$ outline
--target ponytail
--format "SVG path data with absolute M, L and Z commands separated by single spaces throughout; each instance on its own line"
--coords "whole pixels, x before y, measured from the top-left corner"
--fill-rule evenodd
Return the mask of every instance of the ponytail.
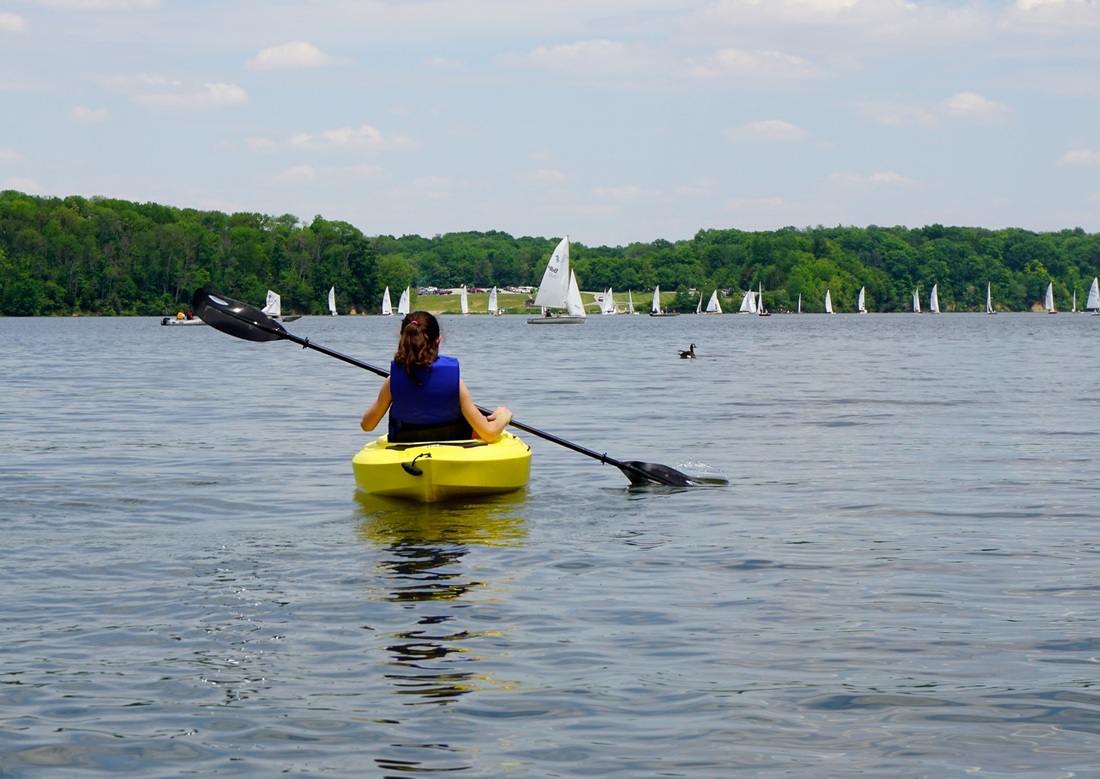
M 430 368 L 438 356 L 440 332 L 438 321 L 432 314 L 424 311 L 416 311 L 406 315 L 402 321 L 398 346 L 394 356 L 394 363 L 404 368 L 409 377 L 417 384 L 423 383 L 416 375 L 417 368 Z

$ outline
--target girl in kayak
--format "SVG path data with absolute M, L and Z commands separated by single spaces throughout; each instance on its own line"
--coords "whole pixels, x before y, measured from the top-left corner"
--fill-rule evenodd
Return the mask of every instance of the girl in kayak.
M 460 377 L 459 364 L 456 358 L 439 355 L 440 331 L 437 319 L 429 312 L 417 311 L 406 315 L 402 322 L 397 350 L 391 363 L 390 374 L 384 381 L 377 397 L 361 418 L 361 429 L 371 432 L 389 411 L 388 441 L 393 442 L 417 442 L 476 438 L 490 442 L 497 438 L 511 420 L 511 412 L 504 406 L 497 407 L 487 418 L 480 412 Z

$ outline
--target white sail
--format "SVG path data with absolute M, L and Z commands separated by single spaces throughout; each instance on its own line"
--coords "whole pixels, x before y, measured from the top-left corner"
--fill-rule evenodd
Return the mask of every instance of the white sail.
M 1076 290 L 1073 290 L 1072 307 L 1071 311 L 1074 313 L 1078 312 L 1077 311 L 1076 306 Z
M 756 302 L 755 293 L 750 290 L 744 293 L 739 313 L 749 313 L 754 314 L 758 313 Z
M 386 287 L 383 297 L 381 309 L 381 314 L 385 316 L 392 316 L 393 314 L 389 287 Z
M 801 314 L 801 293 L 799 293 L 798 301 L 797 306 L 797 313 Z
M 567 312 L 570 316 L 581 317 L 586 317 L 583 302 L 581 297 L 577 280 L 574 272 L 570 269 L 570 279 L 566 293 L 565 306 Z
M 1100 278 L 1096 277 L 1095 276 L 1090 288 L 1086 304 L 1086 309 L 1100 312 Z
M 632 300 L 632 292 L 628 289 L 628 293 L 627 314 L 635 314 L 637 313 L 634 308 Z
M 270 317 L 277 319 L 281 317 L 281 296 L 273 291 L 269 290 L 267 292 L 266 306 L 262 309 L 262 313 Z
M 569 241 L 567 236 L 560 241 L 548 263 L 541 282 L 534 302 L 535 306 L 546 308 L 565 308 L 570 285 Z
M 651 313 L 660 313 L 660 293 L 659 286 L 655 286 L 653 294 L 652 303 Z
M 995 314 L 996 312 L 992 306 L 991 291 L 991 282 L 987 282 L 987 289 L 986 312 L 988 314 Z
M 921 312 L 920 304 L 919 299 L 919 289 L 915 289 L 913 295 L 912 305 L 913 313 L 920 314 Z
M 867 310 L 865 306 L 865 287 L 861 287 L 858 298 L 858 313 L 862 314 L 866 314 Z
M 497 289 L 494 285 L 489 294 L 488 303 L 488 310 L 490 314 L 498 314 Z
M 613 289 L 609 287 L 604 296 L 601 306 L 601 313 L 606 315 L 611 314 L 617 314 L 617 307 L 613 298 Z
M 702 293 L 700 293 L 699 299 L 697 303 L 697 306 L 696 313 L 702 313 Z
M 410 287 L 406 287 L 400 298 L 397 310 L 397 315 L 404 316 L 410 312 Z
M 940 313 L 938 298 L 938 284 L 934 284 L 931 292 L 929 308 L 932 313 Z
M 827 289 L 825 297 L 825 312 L 828 314 L 832 314 L 834 313 L 832 305 L 830 290 Z
M 717 288 L 712 294 L 709 300 L 706 308 L 706 312 L 712 314 L 720 314 L 722 311 L 719 302 Z
M 1048 313 L 1056 313 L 1053 296 L 1053 286 L 1051 281 L 1048 286 L 1045 297 L 1045 308 Z
M 330 287 L 328 295 L 328 306 L 331 316 L 337 316 L 337 311 L 335 301 L 335 292 L 334 287 Z
M 460 298 L 460 303 L 461 313 L 465 315 L 469 314 L 469 310 L 467 290 L 466 286 L 464 284 L 461 289 Z

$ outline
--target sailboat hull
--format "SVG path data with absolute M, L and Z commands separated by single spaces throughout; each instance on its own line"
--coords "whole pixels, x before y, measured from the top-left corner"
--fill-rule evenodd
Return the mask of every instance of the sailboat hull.
M 583 324 L 587 321 L 586 317 L 563 314 L 564 315 L 538 317 L 526 319 L 528 324 Z
M 496 441 L 489 443 L 473 440 L 404 444 L 390 444 L 385 435 L 369 443 L 351 460 L 357 489 L 370 494 L 403 498 L 428 503 L 454 499 L 511 492 L 526 487 L 530 473 L 531 450 L 520 438 L 505 432 Z

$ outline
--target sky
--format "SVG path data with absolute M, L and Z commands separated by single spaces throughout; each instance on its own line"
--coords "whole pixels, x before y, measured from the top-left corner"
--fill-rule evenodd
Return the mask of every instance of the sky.
M 1100 0 L 353 0 L 0 0 L 0 187 L 42 196 L 102 196 L 188 208 L 346 221 L 370 236 L 434 235 L 469 230 L 572 239 L 590 246 L 687 239 L 704 229 L 776 230 L 783 227 L 955 225 L 1051 231 L 1072 228 L 1100 232 Z

